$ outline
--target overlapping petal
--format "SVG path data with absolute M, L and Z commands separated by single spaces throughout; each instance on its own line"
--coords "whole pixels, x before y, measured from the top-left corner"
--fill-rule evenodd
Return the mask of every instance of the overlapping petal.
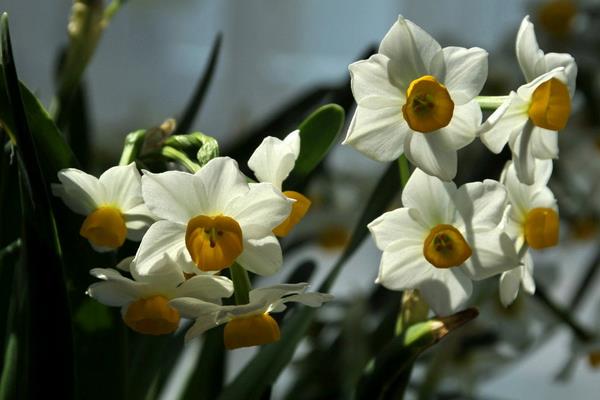
M 479 47 L 472 48 L 452 47 L 443 48 L 443 53 L 446 70 L 446 74 L 443 82 L 450 94 L 455 105 L 461 105 L 470 101 L 479 94 L 485 83 L 487 77 L 488 63 L 487 52 Z
M 266 137 L 252 154 L 248 161 L 248 165 L 260 182 L 269 182 L 281 191 L 282 184 L 294 167 L 296 159 L 299 153 L 294 150 L 299 147 L 300 138 L 298 131 L 293 131 L 288 137 L 287 142 L 274 137 Z
M 438 224 L 447 223 L 453 220 L 456 209 L 453 200 L 452 200 L 457 190 L 456 185 L 452 182 L 442 182 L 438 178 L 431 176 L 420 170 L 416 169 L 412 174 L 402 194 L 402 202 L 405 207 L 417 209 L 426 225 L 430 228 Z

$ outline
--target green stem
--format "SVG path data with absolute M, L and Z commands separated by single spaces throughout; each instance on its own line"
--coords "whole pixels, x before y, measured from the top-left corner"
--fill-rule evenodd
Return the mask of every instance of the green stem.
M 479 104 L 482 110 L 491 110 L 491 111 L 495 110 L 511 96 L 476 96 L 476 100 Z
M 128 134 L 125 139 L 124 145 L 119 163 L 120 167 L 121 166 L 127 165 L 135 161 L 139 154 L 145 139 L 146 134 L 147 130 L 139 130 Z
M 103 22 L 106 26 L 123 5 L 125 2 L 125 0 L 113 0 L 105 9 L 103 15 Z
M 235 300 L 237 305 L 248 304 L 249 302 L 249 292 L 251 289 L 251 285 L 247 271 L 241 266 L 237 263 L 234 263 L 230 268 L 231 276 L 234 286 L 234 294 Z
M 403 153 L 398 159 L 398 164 L 399 168 L 400 178 L 401 187 L 404 188 L 410 176 L 410 172 L 407 158 Z
M 168 146 L 164 146 L 161 150 L 161 155 L 167 158 L 171 159 L 180 163 L 188 170 L 193 173 L 197 172 L 200 168 L 200 166 L 189 159 L 186 154 L 172 147 Z

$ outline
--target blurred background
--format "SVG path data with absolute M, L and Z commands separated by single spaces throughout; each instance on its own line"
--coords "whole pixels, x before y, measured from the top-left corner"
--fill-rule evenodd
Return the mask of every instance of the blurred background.
M 552 184 L 564 218 L 560 248 L 536 254 L 536 278 L 544 284 L 550 297 L 572 312 L 577 320 L 590 329 L 600 330 L 600 277 L 595 273 L 598 253 L 598 230 L 600 151 L 598 123 L 598 7 L 591 1 L 456 0 L 451 1 L 353 0 L 130 0 L 115 16 L 104 33 L 84 77 L 93 151 L 88 164 L 94 172 L 116 163 L 126 133 L 159 124 L 169 117 L 177 117 L 183 111 L 207 62 L 215 38 L 222 33 L 222 46 L 213 80 L 203 107 L 191 127 L 217 138 L 225 150 L 250 130 L 260 126 L 295 100 L 318 88 L 347 88 L 347 65 L 372 52 L 400 13 L 426 30 L 443 45 L 485 48 L 490 54 L 490 75 L 486 94 L 501 95 L 523 83 L 514 54 L 514 39 L 523 15 L 531 14 L 542 50 L 572 53 L 579 64 L 578 93 L 574 101 L 574 115 L 562 136 L 561 155 Z M 577 345 L 570 330 L 561 325 L 532 299 L 520 297 L 515 306 L 503 311 L 491 299 L 497 299 L 497 280 L 480 287 L 480 317 L 467 333 L 449 338 L 414 371 L 415 386 L 428 382 L 447 398 L 508 399 L 535 399 L 596 398 L 600 385 L 600 369 L 594 369 L 588 359 L 592 349 Z M 312 222 L 324 225 L 319 239 L 289 254 L 285 265 L 296 265 L 309 255 L 317 260 L 316 283 L 327 273 L 355 220 L 348 218 L 365 200 L 383 166 L 364 158 L 352 149 L 338 146 L 327 160 L 327 175 L 311 186 L 312 199 L 319 199 Z M 68 42 L 66 29 L 72 1 L 1 0 L 0 9 L 9 12 L 15 56 L 21 79 L 49 107 L 56 87 L 54 76 L 59 52 Z M 370 323 L 359 301 L 371 296 L 380 254 L 368 239 L 345 269 L 333 290 L 345 308 L 365 324 Z M 311 366 L 308 350 L 300 347 L 297 357 L 306 361 L 282 375 L 273 392 L 276 399 L 300 381 L 303 365 Z M 177 392 L 177 376 L 188 372 L 198 346 L 190 346 L 163 397 L 170 398 Z M 479 168 L 473 155 L 483 151 L 477 142 L 460 153 L 467 161 L 460 167 L 463 179 L 469 176 L 468 168 Z M 253 353 L 252 349 L 232 352 L 230 379 Z M 335 323 L 347 324 L 335 310 L 323 317 Z M 263 135 L 281 135 L 286 133 L 265 131 Z M 433 374 L 436 364 L 443 373 Z M 577 296 L 585 281 L 585 293 Z

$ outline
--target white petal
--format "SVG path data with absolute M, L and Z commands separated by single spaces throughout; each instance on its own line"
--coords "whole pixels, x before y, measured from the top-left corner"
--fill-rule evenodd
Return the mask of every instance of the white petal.
M 380 53 L 390 58 L 390 73 L 396 81 L 407 87 L 411 81 L 429 73 L 433 61 L 437 54 L 441 52 L 441 47 L 430 35 L 409 20 L 405 20 L 401 15 L 391 28 L 385 36 L 382 41 L 379 48 Z
M 402 193 L 402 202 L 405 207 L 413 208 L 419 210 L 422 219 L 429 229 L 439 224 L 447 224 L 453 222 L 456 209 L 454 205 L 453 198 L 457 190 L 456 185 L 452 182 L 443 182 L 437 178 L 429 175 L 417 168 L 412 174 L 407 183 Z
M 274 274 L 281 268 L 282 262 L 282 251 L 279 243 L 276 237 L 272 235 L 259 239 L 251 239 L 244 242 L 244 249 L 241 255 L 237 258 L 237 262 L 246 269 L 259 275 L 265 276 Z
M 516 136 L 514 140 L 512 139 L 509 140 L 509 145 L 511 149 L 513 157 L 513 163 L 518 179 L 523 183 L 529 185 L 534 184 L 535 170 L 535 159 L 533 156 L 531 146 L 531 136 L 533 128 L 533 125 L 529 120 L 525 125 L 522 133 Z
M 496 154 L 500 153 L 510 138 L 520 133 L 528 120 L 527 107 L 527 103 L 514 92 L 511 92 L 508 99 L 498 108 L 489 117 L 480 128 L 480 139 L 489 150 Z
M 548 187 L 544 186 L 539 186 L 534 189 L 529 189 L 529 205 L 530 209 L 535 208 L 551 208 L 557 211 L 557 201 L 552 191 Z
M 386 247 L 381 259 L 378 276 L 376 282 L 391 290 L 401 290 L 418 288 L 425 281 L 430 279 L 435 269 L 423 256 L 423 243 L 405 239 L 399 239 Z
M 521 267 L 518 267 L 503 273 L 500 278 L 499 283 L 500 299 L 505 308 L 512 304 L 518 295 L 520 285 L 521 273 Z
M 469 298 L 472 292 L 472 282 L 459 268 L 441 269 L 432 268 L 435 270 L 430 279 L 420 284 L 419 289 L 425 300 L 436 314 L 440 316 L 447 316 L 459 310 Z
M 537 159 L 554 159 L 558 158 L 558 136 L 557 132 L 538 127 L 534 127 L 531 134 L 531 149 L 533 157 Z
M 279 301 L 285 296 L 297 294 L 305 292 L 309 285 L 310 284 L 302 282 L 304 283 L 286 284 L 280 284 L 251 290 L 249 294 L 250 304 L 272 304 Z
M 265 138 L 253 153 L 248 161 L 248 166 L 254 173 L 259 182 L 268 182 L 272 184 L 281 191 L 282 184 L 294 167 L 297 156 L 289 146 L 281 140 L 270 136 Z
M 452 119 L 446 127 L 440 129 L 437 134 L 435 131 L 424 135 L 434 135 L 441 134 L 444 138 L 446 147 L 457 150 L 462 148 L 469 144 L 475 139 L 482 120 L 482 113 L 479 104 L 475 101 L 471 101 L 455 107 Z
M 104 282 L 98 282 L 90 285 L 86 293 L 91 297 L 108 306 L 122 306 L 136 300 L 140 297 L 140 290 L 144 285 L 123 277 L 118 271 L 111 269 L 107 269 L 95 268 L 90 271 L 90 274 L 98 278 L 105 280 Z
M 470 101 L 479 94 L 487 78 L 488 66 L 488 54 L 485 50 L 476 47 L 468 49 L 460 47 L 447 47 L 443 49 L 444 60 L 446 65 L 446 75 L 443 83 L 447 88 L 455 105 L 461 105 Z
M 222 298 L 230 297 L 233 293 L 233 284 L 231 280 L 223 276 L 205 275 L 197 275 L 182 283 L 175 291 L 174 296 L 177 297 L 192 297 L 211 302 L 219 301 Z
M 157 291 L 171 292 L 179 285 L 185 281 L 185 277 L 182 270 L 174 260 L 165 253 L 160 257 L 157 256 L 153 265 L 148 264 L 144 267 L 145 273 L 140 273 L 140 269 L 135 258 L 130 265 L 130 272 L 132 276 L 136 281 L 150 283 Z
M 185 247 L 185 235 L 186 229 L 185 225 L 163 220 L 155 223 L 148 230 L 141 242 L 134 260 L 137 275 L 149 275 L 162 262 L 165 255 L 173 260 L 177 260 L 181 251 L 188 251 Z
M 501 228 L 482 233 L 475 233 L 467 232 L 465 239 L 470 244 L 472 251 L 472 256 L 462 265 L 463 272 L 473 280 L 482 280 L 513 268 L 519 265 L 519 261 L 515 249 L 515 244 Z
M 506 189 L 499 182 L 492 180 L 486 180 L 483 182 L 474 182 L 468 183 L 460 187 L 457 192 L 455 198 L 455 204 L 464 221 L 476 231 L 489 230 L 494 228 L 499 225 L 503 217 L 507 200 L 507 196 Z
M 351 78 L 351 85 L 353 94 L 356 101 L 360 106 L 367 108 L 373 108 L 373 104 L 380 106 L 394 106 L 405 101 L 405 93 L 406 87 L 402 88 L 395 85 L 391 80 L 389 73 L 389 58 L 381 54 L 376 54 L 371 56 L 368 60 L 362 60 L 354 63 L 349 66 L 349 70 Z
M 169 304 L 178 310 L 182 317 L 193 319 L 211 319 L 205 317 L 212 316 L 214 322 L 214 316 L 228 306 L 222 306 L 211 302 L 207 302 L 196 298 L 186 297 L 179 297 L 171 300 Z
M 288 296 L 282 299 L 281 303 L 296 302 L 313 308 L 322 306 L 323 303 L 333 300 L 335 296 L 325 293 L 312 292 L 310 293 L 304 293 Z M 273 308 L 272 311 L 276 312 L 280 311 L 276 308 Z
M 545 65 L 545 69 L 542 73 L 550 71 L 558 67 L 562 67 L 565 69 L 566 79 L 566 83 L 568 87 L 571 98 L 573 98 L 575 88 L 577 72 L 577 66 L 574 59 L 571 55 L 564 53 L 549 53 L 544 56 Z
M 104 188 L 106 196 L 105 200 L 110 203 L 117 205 L 122 212 L 126 212 L 132 208 L 137 206 L 143 203 L 141 188 L 141 177 L 134 163 L 133 162 L 126 166 L 116 166 L 108 169 L 100 176 L 99 180 Z
M 130 272 L 130 266 L 134 258 L 132 255 L 121 260 L 115 267 L 117 269 L 126 272 Z
M 301 145 L 301 141 L 300 132 L 298 129 L 288 134 L 283 140 L 283 142 L 289 146 L 292 152 L 295 156 L 295 159 L 297 159 L 300 153 Z
M 78 214 L 87 215 L 94 211 L 100 204 L 105 203 L 105 197 L 104 190 L 97 178 L 77 169 L 71 168 L 67 168 L 58 172 L 58 178 L 62 184 L 62 186 L 57 185 L 53 187 L 53 193 L 61 198 L 70 209 Z
M 387 212 L 367 225 L 373 237 L 378 248 L 383 251 L 389 245 L 399 239 L 414 240 L 421 243 L 429 232 L 429 228 L 423 223 L 417 210 L 409 208 L 401 208 Z
M 533 272 L 534 266 L 533 259 L 529 250 L 525 255 L 523 259 L 523 264 L 524 264 L 521 268 L 521 283 L 525 292 L 531 295 L 535 294 L 536 286 L 535 281 L 533 277 Z
M 249 189 L 246 178 L 241 172 L 236 161 L 228 157 L 218 157 L 211 160 L 195 174 L 200 178 L 203 184 L 208 199 L 209 213 L 212 214 L 220 213 L 228 204 L 231 201 L 237 197 L 247 193 Z
M 534 80 L 538 75 L 536 68 L 536 64 L 543 58 L 544 54 L 540 49 L 536 38 L 533 25 L 529 20 L 529 16 L 526 16 L 521 23 L 517 36 L 516 43 L 516 51 L 518 62 L 525 77 L 528 82 Z
M 145 171 L 142 180 L 142 191 L 144 200 L 149 210 L 158 217 L 179 223 L 186 224 L 193 217 L 197 215 L 202 211 L 208 208 L 207 200 L 203 194 L 203 188 L 198 178 L 189 173 L 178 171 L 169 171 L 157 174 L 155 174 Z
M 272 230 L 284 221 L 290 214 L 293 201 L 289 199 L 280 192 L 275 189 L 270 183 L 261 183 L 251 185 L 250 189 L 246 194 L 239 196 L 229 203 L 227 207 L 223 209 L 223 214 L 231 217 L 236 220 L 241 227 L 244 239 L 258 239 L 271 234 Z
M 428 174 L 435 176 L 443 180 L 448 181 L 452 180 L 455 176 L 457 171 L 457 150 L 452 148 L 452 143 L 449 137 L 438 132 L 433 132 L 425 134 L 418 132 L 412 132 L 407 135 L 404 144 L 404 152 L 408 160 L 416 166 Z
M 369 109 L 358 106 L 356 109 L 343 144 L 348 144 L 368 157 L 374 160 L 381 161 L 391 161 L 397 159 L 399 155 L 403 153 L 403 147 L 404 139 L 409 131 L 408 125 L 403 117 L 401 109 L 402 103 L 397 105 L 378 109 Z
M 127 229 L 127 237 L 129 240 L 140 241 L 151 224 L 155 222 L 156 218 L 148 209 L 146 205 L 143 203 L 126 211 L 123 215 Z

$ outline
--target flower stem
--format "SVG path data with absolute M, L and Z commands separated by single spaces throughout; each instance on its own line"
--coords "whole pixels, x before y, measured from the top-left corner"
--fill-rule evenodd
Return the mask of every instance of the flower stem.
M 555 317 L 569 326 L 575 335 L 581 342 L 590 342 L 594 337 L 588 330 L 581 326 L 578 322 L 574 320 L 570 313 L 554 302 L 540 286 L 536 282 L 536 289 L 535 296 Z
M 234 263 L 230 268 L 231 276 L 234 286 L 234 294 L 235 300 L 237 305 L 248 304 L 249 302 L 249 292 L 251 288 L 251 285 L 247 271 L 241 266 L 237 263 Z
M 146 134 L 147 130 L 138 130 L 130 133 L 126 136 L 119 164 L 121 166 L 127 165 L 135 161 L 138 156 L 143 144 Z
M 182 152 L 172 147 L 168 146 L 164 146 L 161 150 L 161 155 L 167 158 L 171 159 L 180 163 L 188 170 L 193 173 L 197 172 L 200 168 L 200 166 L 192 161 Z
M 399 168 L 400 178 L 401 187 L 404 188 L 410 176 L 410 171 L 407 158 L 403 153 L 397 160 Z
M 476 96 L 476 100 L 479 104 L 482 110 L 495 110 L 505 101 L 510 97 L 508 96 Z

